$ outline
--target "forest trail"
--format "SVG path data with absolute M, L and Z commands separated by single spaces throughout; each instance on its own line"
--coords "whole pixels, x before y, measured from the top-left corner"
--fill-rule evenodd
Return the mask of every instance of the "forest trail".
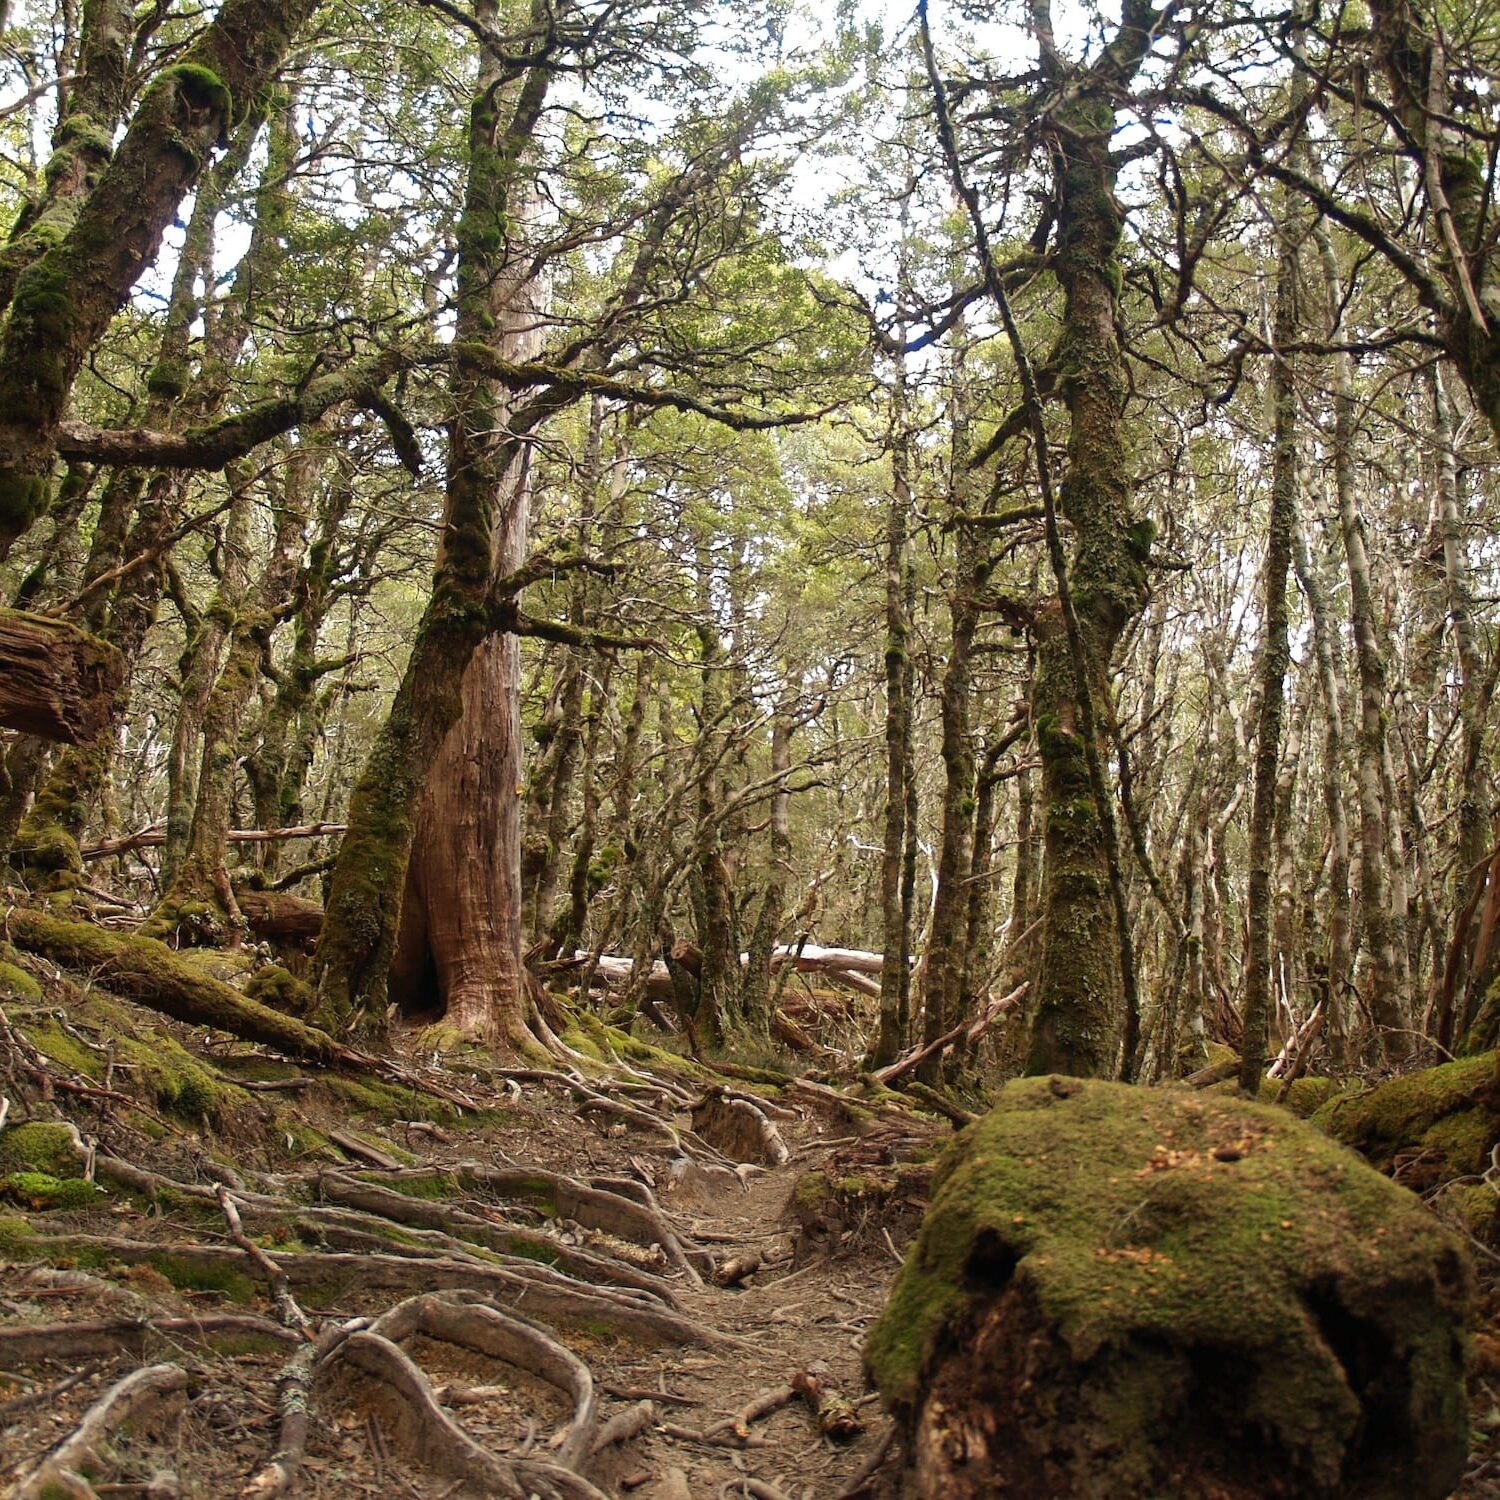
M 916 1165 L 880 1213 L 891 1158 L 931 1157 L 950 1128 L 881 1103 L 850 1126 L 833 1091 L 811 1088 L 797 1106 L 770 1103 L 788 1160 L 735 1169 L 692 1129 L 688 1100 L 703 1091 L 664 1068 L 630 1064 L 588 1076 L 512 1079 L 480 1062 L 422 1063 L 406 1048 L 406 1064 L 432 1091 L 397 1118 L 384 1092 L 215 1045 L 174 1026 L 162 1049 L 184 1042 L 212 1077 L 254 1085 L 234 1103 L 235 1124 L 189 1133 L 157 1106 L 126 1107 L 122 1069 L 99 1083 L 117 1096 L 94 1113 L 76 1089 L 97 1085 L 37 1050 L 69 1115 L 105 1161 L 157 1174 L 155 1201 L 114 1184 L 98 1204 L 0 1220 L 0 1352 L 0 1486 L 24 1478 L 79 1425 L 93 1402 L 133 1369 L 170 1362 L 187 1372 L 186 1386 L 98 1459 L 98 1494 L 238 1496 L 278 1445 L 278 1388 L 287 1349 L 233 1326 L 198 1340 L 187 1330 L 243 1315 L 276 1320 L 265 1271 L 234 1245 L 211 1193 L 214 1177 L 232 1176 L 248 1239 L 289 1276 L 294 1299 L 320 1334 L 437 1288 L 462 1296 L 464 1252 L 488 1225 L 525 1226 L 555 1244 L 664 1277 L 678 1317 L 723 1339 L 710 1347 L 620 1332 L 609 1310 L 568 1320 L 535 1308 L 535 1293 L 501 1294 L 496 1304 L 536 1316 L 590 1368 L 597 1398 L 593 1432 L 633 1431 L 577 1466 L 604 1494 L 657 1500 L 744 1495 L 809 1500 L 894 1493 L 889 1475 L 854 1483 L 888 1448 L 889 1421 L 864 1385 L 859 1350 L 922 1209 L 926 1167 Z M 315 1382 L 299 1494 L 439 1497 L 503 1493 L 478 1475 L 466 1485 L 406 1403 L 364 1369 L 333 1359 Z M 464 1431 L 493 1455 L 549 1458 L 548 1438 L 570 1413 L 558 1389 L 482 1354 L 421 1333 L 400 1341 Z M 555 1174 L 656 1200 L 682 1246 L 702 1247 L 702 1278 L 673 1269 L 664 1253 L 579 1224 L 560 1203 L 551 1218 L 472 1181 L 484 1173 Z M 417 1247 L 421 1231 L 385 1223 L 386 1247 L 330 1203 L 382 1181 L 400 1183 L 395 1209 L 473 1215 L 440 1246 Z M 64 1055 L 49 1025 L 99 1044 L 93 1026 L 14 1012 L 6 1031 L 24 1049 L 32 1036 Z M 116 1343 L 81 1328 L 166 1320 L 173 1326 Z M 762 1267 L 739 1285 L 716 1286 L 710 1271 L 752 1256 Z M 820 1180 L 845 1201 L 831 1225 L 807 1189 Z M 828 1436 L 809 1398 L 788 1389 L 810 1374 Z M 800 1230 L 795 1201 L 800 1181 L 814 1236 Z M 14 1114 L 0 1144 L 32 1140 Z M 471 1105 L 457 1120 L 440 1107 L 444 1094 Z M 153 1141 L 136 1127 L 151 1116 L 165 1127 Z M 612 1117 L 599 1099 L 617 1101 L 631 1118 Z M 194 1246 L 222 1259 L 199 1267 Z M 288 1090 L 301 1126 L 289 1129 Z M 52 1239 L 41 1254 L 27 1232 Z M 51 1330 L 28 1345 L 24 1329 Z M 198 1194 L 178 1197 L 164 1179 Z

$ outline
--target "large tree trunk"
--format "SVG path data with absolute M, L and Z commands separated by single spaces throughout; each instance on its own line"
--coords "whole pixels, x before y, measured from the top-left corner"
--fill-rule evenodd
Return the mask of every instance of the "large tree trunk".
M 459 234 L 459 264 L 444 525 L 429 600 L 394 702 L 352 798 L 316 960 L 320 1015 L 334 1028 L 378 1029 L 384 1022 L 404 894 L 414 903 L 402 941 L 398 993 L 409 1000 L 423 953 L 431 957 L 433 975 L 459 985 L 454 1020 L 472 1029 L 508 1035 L 521 1008 L 519 910 L 478 912 L 463 894 L 469 889 L 496 896 L 519 887 L 518 824 L 511 821 L 520 785 L 520 744 L 515 728 L 516 639 L 492 636 L 491 583 L 524 549 L 529 519 L 529 447 L 509 426 L 501 391 L 466 350 L 473 345 L 523 358 L 536 347 L 530 285 L 507 257 L 524 187 L 524 165 L 551 76 L 545 61 L 534 65 L 511 93 L 501 87 L 506 64 L 491 41 L 485 40 L 470 114 L 468 182 Z M 456 847 L 458 838 L 469 840 L 468 861 L 422 862 L 408 880 L 414 837 Z M 467 785 L 492 801 L 451 828 L 441 821 L 453 813 L 452 791 Z M 496 4 L 479 0 L 474 13 L 489 37 L 498 37 Z M 480 740 L 492 707 L 499 716 L 490 727 L 499 742 L 492 754 Z M 446 919 L 449 907 L 465 911 L 464 924 Z

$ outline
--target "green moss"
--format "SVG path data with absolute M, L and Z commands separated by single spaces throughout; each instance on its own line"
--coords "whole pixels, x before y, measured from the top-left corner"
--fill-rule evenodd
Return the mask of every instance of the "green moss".
M 176 400 L 186 392 L 190 382 L 190 372 L 184 363 L 161 358 L 149 371 L 146 380 L 146 388 L 151 395 L 170 400 Z
M 1335 1097 L 1315 1112 L 1311 1121 L 1335 1139 L 1355 1148 L 1377 1168 L 1387 1169 L 1399 1151 L 1417 1149 L 1430 1153 L 1436 1182 L 1482 1172 L 1489 1164 L 1490 1153 L 1500 1135 L 1500 1124 L 1491 1101 L 1495 1084 L 1496 1054 L 1490 1052 L 1388 1080 L 1369 1091 Z
M 303 1018 L 312 1013 L 315 997 L 309 986 L 279 964 L 267 964 L 256 970 L 247 983 L 244 992 L 247 997 L 283 1013 Z
M 397 1177 L 379 1179 L 380 1185 L 391 1188 L 408 1197 L 431 1201 L 445 1200 L 460 1195 L 461 1189 L 456 1177 L 449 1173 L 433 1172 L 421 1174 L 408 1174 Z
M 97 1184 L 75 1177 L 59 1178 L 43 1172 L 25 1171 L 12 1173 L 0 1180 L 0 1191 L 23 1206 L 38 1211 L 74 1209 L 95 1206 L 105 1194 Z
M 338 1077 L 330 1077 L 323 1080 L 323 1087 L 357 1112 L 371 1115 L 382 1121 L 402 1119 L 421 1119 L 439 1123 L 452 1123 L 458 1120 L 458 1112 L 447 1102 L 415 1089 L 404 1089 L 377 1079 L 365 1077 L 358 1080 Z
M 1300 1118 L 1309 1118 L 1321 1107 L 1344 1090 L 1345 1086 L 1337 1080 L 1326 1077 L 1307 1076 L 1294 1080 L 1283 1098 L 1281 1080 L 1267 1080 L 1261 1094 L 1262 1099 L 1271 1102 L 1278 1102 Z
M 0 520 L 6 530 L 21 532 L 29 528 L 48 508 L 51 492 L 50 481 L 45 477 L 11 472 L 0 472 Z
M 73 1177 L 81 1160 L 72 1133 L 67 1126 L 58 1123 L 33 1121 L 6 1129 L 0 1136 L 0 1168 L 10 1173 L 27 1171 L 42 1172 L 57 1178 Z
M 35 1260 L 43 1253 L 29 1222 L 19 1215 L 0 1215 L 0 1258 L 16 1261 Z
M 213 110 L 221 115 L 227 123 L 233 116 L 233 103 L 231 91 L 218 74 L 206 66 L 190 63 L 180 63 L 164 70 L 158 77 L 174 85 L 180 94 L 196 107 Z
M 119 1055 L 136 1069 L 136 1078 L 148 1087 L 160 1108 L 196 1124 L 206 1118 L 219 1126 L 231 1124 L 237 1113 L 248 1105 L 248 1096 L 211 1070 L 165 1033 L 155 1032 L 145 1039 L 121 1035 L 114 1040 Z
M 43 998 L 40 985 L 29 973 L 12 963 L 0 960 L 0 997 L 10 1000 L 37 1002 Z
M 49 1017 L 20 1023 L 17 1027 L 29 1041 L 54 1062 L 80 1075 L 96 1080 L 102 1080 L 105 1066 L 104 1059 L 62 1028 L 57 1021 Z
M 1034 1306 L 1079 1370 L 1162 1351 L 1201 1349 L 1237 1361 L 1244 1406 L 1280 1446 L 1317 1453 L 1307 1461 L 1320 1473 L 1334 1472 L 1350 1429 L 1351 1392 L 1320 1328 L 1320 1307 L 1378 1328 L 1411 1380 L 1411 1406 L 1445 1434 L 1462 1422 L 1463 1384 L 1455 1378 L 1473 1284 L 1455 1240 L 1408 1194 L 1284 1111 L 1246 1101 L 1051 1077 L 1011 1082 L 993 1112 L 963 1132 L 935 1173 L 932 1208 L 864 1353 L 869 1370 L 890 1404 L 910 1415 L 935 1357 L 971 1336 L 975 1303 L 1013 1285 Z
M 257 1286 L 246 1274 L 225 1266 L 208 1266 L 166 1253 L 150 1255 L 148 1263 L 174 1286 L 182 1290 L 211 1291 L 220 1293 L 230 1300 L 240 1303 L 251 1303 L 257 1295 Z

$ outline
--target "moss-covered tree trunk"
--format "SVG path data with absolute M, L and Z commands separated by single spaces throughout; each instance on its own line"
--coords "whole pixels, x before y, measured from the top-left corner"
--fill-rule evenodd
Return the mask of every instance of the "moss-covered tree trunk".
M 1067 85 L 1077 94 L 1060 113 L 1052 168 L 1058 239 L 1052 267 L 1063 291 L 1062 331 L 1050 360 L 1069 415 L 1066 467 L 1058 507 L 1072 527 L 1071 592 L 1090 680 L 1080 685 L 1059 600 L 1039 611 L 1033 709 L 1042 774 L 1045 862 L 1042 881 L 1043 932 L 1037 1002 L 1026 1071 L 1102 1076 L 1113 1072 L 1122 1036 L 1124 983 L 1112 893 L 1108 829 L 1091 787 L 1078 695 L 1081 686 L 1102 702 L 1112 655 L 1126 625 L 1145 605 L 1150 530 L 1133 515 L 1131 472 L 1123 419 L 1128 380 L 1116 329 L 1122 280 L 1118 257 L 1123 219 L 1114 192 L 1118 163 L 1111 149 L 1115 93 L 1136 72 L 1149 34 L 1135 7 L 1127 7 L 1127 18 L 1099 60 Z M 1055 52 L 1044 45 L 1044 66 L 1061 83 L 1063 70 Z M 1103 740 L 1093 747 L 1101 764 L 1108 764 Z
M 68 225 L 46 235 L 46 248 L 19 273 L 0 345 L 0 558 L 48 507 L 58 430 L 79 372 L 145 269 L 155 260 L 163 234 L 212 153 L 272 79 L 297 31 L 315 7 L 312 0 L 227 0 L 189 48 L 147 87 L 124 135 Z M 108 143 L 90 136 L 95 153 Z
M 398 996 L 413 1004 L 423 992 L 447 1007 L 451 1023 L 521 1045 L 525 1040 L 520 940 L 518 642 L 513 635 L 492 635 L 491 581 L 519 558 L 529 523 L 529 448 L 507 425 L 503 393 L 466 348 L 525 358 L 538 338 L 524 251 L 517 255 L 527 157 L 551 75 L 542 61 L 508 89 L 498 42 L 499 6 L 480 0 L 474 10 L 484 34 L 469 124 L 466 198 L 458 232 L 459 265 L 444 520 L 431 594 L 394 702 L 350 801 L 348 828 L 334 871 L 315 966 L 321 1017 L 330 1028 L 378 1029 L 384 1022 L 404 896 L 411 903 L 401 934 Z M 411 870 L 414 835 L 426 831 L 422 861 Z M 468 809 L 461 799 L 469 792 L 485 801 Z M 470 859 L 454 856 L 462 838 Z
M 902 900 L 902 867 L 907 835 L 907 808 L 912 732 L 905 579 L 908 528 L 910 524 L 912 451 L 908 422 L 905 367 L 898 363 L 892 413 L 891 482 L 885 529 L 885 738 L 886 784 L 881 873 L 882 970 L 878 1033 L 871 1061 L 876 1067 L 892 1063 L 906 1041 L 905 1002 L 910 981 L 905 958 L 910 943 L 909 904 Z

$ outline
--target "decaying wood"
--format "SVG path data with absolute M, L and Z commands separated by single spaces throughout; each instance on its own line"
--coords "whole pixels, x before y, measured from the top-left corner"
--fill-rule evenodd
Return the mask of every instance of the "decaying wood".
M 304 942 L 316 938 L 321 930 L 324 912 L 321 904 L 313 900 L 280 892 L 235 886 L 234 893 L 240 912 L 255 935 L 263 939 L 285 942 Z
M 0 726 L 49 740 L 77 743 L 91 739 L 109 724 L 113 704 L 124 677 L 124 661 L 113 647 L 61 620 L 0 607 Z
M 92 1496 L 95 1492 L 82 1475 L 82 1471 L 100 1468 L 99 1453 L 108 1435 L 149 1412 L 154 1407 L 186 1388 L 190 1379 L 185 1369 L 174 1363 L 162 1363 L 134 1370 L 113 1385 L 89 1410 L 75 1431 L 17 1487 L 16 1500 L 41 1500 L 61 1493 L 74 1496 Z
M 628 1441 L 653 1424 L 657 1409 L 654 1400 L 640 1400 L 633 1405 L 622 1409 L 601 1426 L 593 1442 L 592 1453 L 600 1453 L 609 1447 Z
M 840 1442 L 850 1441 L 865 1429 L 855 1404 L 830 1387 L 824 1374 L 812 1369 L 797 1371 L 791 1378 L 790 1384 L 809 1406 L 825 1436 Z
M 775 1166 L 784 1165 L 791 1156 L 776 1126 L 759 1105 L 744 1096 L 724 1089 L 709 1089 L 692 1107 L 693 1128 L 717 1149 L 738 1162 L 757 1162 Z
M 739 1285 L 762 1268 L 762 1259 L 758 1253 L 752 1252 L 745 1255 L 732 1257 L 723 1262 L 715 1272 L 712 1279 L 716 1285 L 726 1288 Z

